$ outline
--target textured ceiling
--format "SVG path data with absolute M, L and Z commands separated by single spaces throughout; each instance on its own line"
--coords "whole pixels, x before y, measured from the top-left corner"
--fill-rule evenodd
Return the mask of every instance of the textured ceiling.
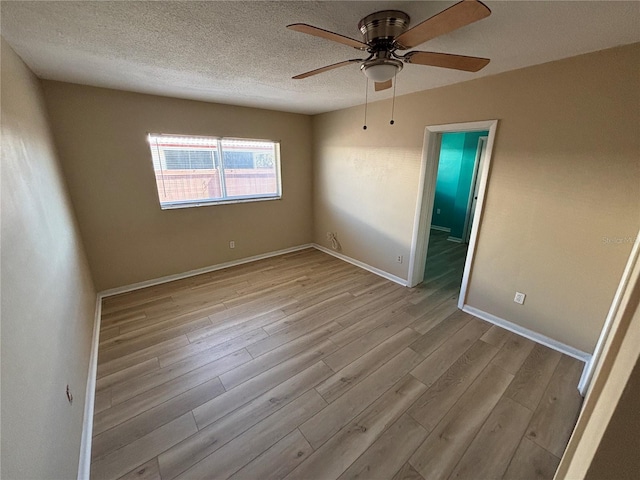
M 295 22 L 307 23 L 361 40 L 357 25 L 359 19 L 377 10 L 398 9 L 410 14 L 412 26 L 452 5 L 455 1 L 346 2 L 284 1 L 137 2 L 85 1 L 1 1 L 1 34 L 37 75 L 43 78 L 154 94 L 312 114 L 364 103 L 365 78 L 355 64 L 303 80 L 291 80 L 293 75 L 350 58 L 359 58 L 360 52 L 349 47 L 288 30 L 284 26 Z M 491 63 L 477 74 L 408 64 L 398 76 L 397 95 L 419 91 L 616 46 L 640 41 L 640 2 L 599 1 L 487 1 L 493 15 L 488 18 L 423 44 L 418 49 L 492 58 Z M 392 91 L 370 93 L 370 100 L 388 98 Z

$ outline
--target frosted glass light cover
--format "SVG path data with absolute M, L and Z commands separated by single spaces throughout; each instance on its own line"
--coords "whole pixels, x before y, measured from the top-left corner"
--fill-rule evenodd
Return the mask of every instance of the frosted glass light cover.
M 389 64 L 378 64 L 363 68 L 364 72 L 367 77 L 373 81 L 379 83 L 386 82 L 394 77 L 398 69 L 397 65 Z

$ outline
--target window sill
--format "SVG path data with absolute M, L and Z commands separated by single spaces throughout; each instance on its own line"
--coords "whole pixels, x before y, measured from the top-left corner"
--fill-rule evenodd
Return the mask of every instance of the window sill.
M 215 201 L 189 202 L 177 203 L 168 203 L 160 205 L 162 210 L 173 210 L 178 209 L 200 207 L 235 204 L 242 203 L 259 202 L 266 201 L 281 200 L 282 196 L 278 195 L 279 196 L 260 197 L 231 199 Z

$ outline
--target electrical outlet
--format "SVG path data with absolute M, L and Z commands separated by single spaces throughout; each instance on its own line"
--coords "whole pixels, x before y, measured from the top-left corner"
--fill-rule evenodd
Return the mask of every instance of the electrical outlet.
M 229 247 L 230 249 L 234 249 L 235 247 L 235 241 L 230 241 L 229 243 Z
M 436 211 L 437 214 L 440 214 L 441 213 L 441 209 L 438 208 Z
M 398 263 L 402 264 L 403 262 L 403 257 L 402 255 L 398 255 L 397 258 L 397 263 Z
M 524 304 L 526 294 L 520 292 L 516 292 L 514 299 L 514 302 L 520 304 L 520 305 Z

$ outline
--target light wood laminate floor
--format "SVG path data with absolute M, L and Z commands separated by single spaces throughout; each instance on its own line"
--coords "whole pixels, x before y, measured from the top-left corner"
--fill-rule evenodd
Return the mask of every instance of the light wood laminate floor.
M 404 288 L 316 250 L 310 249 L 104 299 L 100 339 L 91 474 L 93 479 L 336 479 L 363 479 L 510 478 L 515 479 L 552 478 L 576 420 L 581 401 L 576 389 L 582 363 L 456 310 L 461 262 L 450 242 L 441 243 L 429 255 L 459 263 L 457 268 L 433 261 L 422 285 L 413 289 Z

